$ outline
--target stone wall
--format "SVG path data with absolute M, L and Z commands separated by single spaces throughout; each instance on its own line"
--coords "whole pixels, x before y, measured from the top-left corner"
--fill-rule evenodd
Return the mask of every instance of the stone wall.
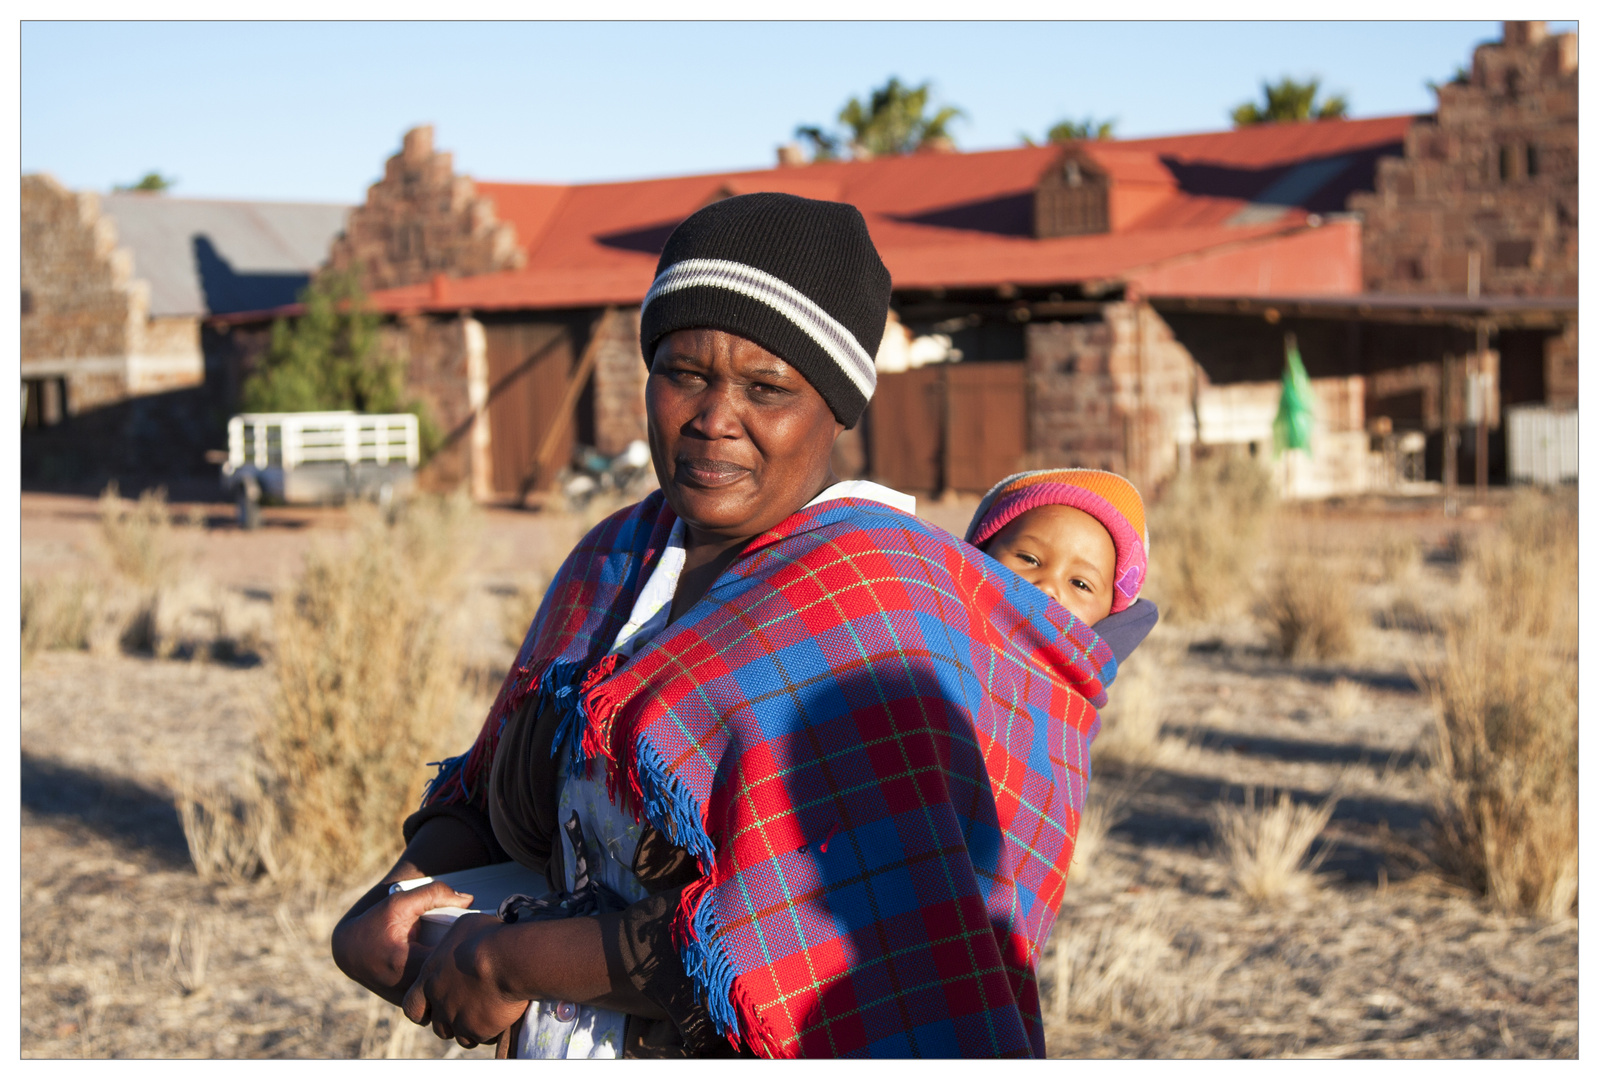
M 431 491 L 449 491 L 464 487 L 470 490 L 473 478 L 472 428 L 476 413 L 472 404 L 467 316 L 442 317 L 414 315 L 384 325 L 380 334 L 384 349 L 405 364 L 405 384 L 408 394 L 423 402 L 443 441 L 418 477 L 419 486 Z
M 1576 408 L 1578 404 L 1578 370 L 1577 325 L 1573 323 L 1566 326 L 1561 336 L 1547 338 L 1545 345 L 1545 400 L 1550 406 Z
M 339 271 L 360 265 L 365 289 L 371 290 L 424 282 L 438 274 L 461 277 L 522 267 L 525 259 L 512 223 L 498 221 L 492 201 L 478 195 L 471 179 L 454 173 L 452 154 L 434 151 L 432 127 L 422 126 L 405 133 L 401 152 L 387 160 L 383 179 L 369 188 L 366 202 L 351 211 L 344 233 L 333 243 L 328 266 Z
M 623 308 L 612 312 L 600 325 L 596 332 L 600 339 L 593 378 L 593 427 L 596 450 L 610 456 L 619 453 L 633 440 L 647 440 L 644 394 L 647 371 L 639 346 L 639 308 Z
M 1038 467 L 1094 467 L 1124 473 L 1142 487 L 1157 485 L 1178 466 L 1177 434 L 1191 408 L 1196 382 L 1204 375 L 1158 314 L 1144 304 L 1115 303 L 1104 306 L 1102 321 L 1032 323 L 1026 328 L 1030 410 L 1030 456 Z
M 1505 23 L 1505 40 L 1477 47 L 1468 81 L 1439 86 L 1436 116 L 1413 125 L 1406 136 L 1405 157 L 1380 160 L 1375 192 L 1352 195 L 1348 206 L 1364 216 L 1363 272 L 1368 290 L 1420 294 L 1465 294 L 1474 280 L 1482 295 L 1573 296 L 1577 294 L 1577 148 L 1578 122 L 1576 36 L 1571 34 L 1548 36 L 1542 23 Z

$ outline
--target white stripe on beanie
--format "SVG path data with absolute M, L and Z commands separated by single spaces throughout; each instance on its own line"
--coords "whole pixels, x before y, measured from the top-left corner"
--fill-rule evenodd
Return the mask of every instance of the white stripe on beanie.
M 810 298 L 781 279 L 757 268 L 731 260 L 709 259 L 685 259 L 672 265 L 656 277 L 642 303 L 641 314 L 656 297 L 686 288 L 704 286 L 728 289 L 764 303 L 788 319 L 821 347 L 868 400 L 873 396 L 877 377 L 875 362 L 849 330 Z

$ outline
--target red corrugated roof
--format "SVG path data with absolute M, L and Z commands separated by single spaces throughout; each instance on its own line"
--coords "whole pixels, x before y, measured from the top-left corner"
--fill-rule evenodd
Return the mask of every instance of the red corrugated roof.
M 1031 194 L 1043 172 L 1067 152 L 1057 145 L 971 153 L 927 153 L 892 158 L 610 183 L 551 185 L 479 182 L 478 191 L 494 199 L 499 218 L 514 222 L 528 258 L 523 270 L 449 281 L 439 296 L 433 284 L 391 289 L 374 294 L 374 304 L 387 311 L 581 307 L 639 301 L 649 285 L 658 254 L 673 226 L 714 198 L 756 191 L 776 191 L 849 202 L 860 208 L 898 289 L 1060 283 L 1115 279 L 1165 260 L 1238 243 L 1259 242 L 1302 228 L 1309 213 L 1341 210 L 1350 190 L 1371 188 L 1377 156 L 1398 153 L 1413 116 L 1374 119 L 1263 125 L 1230 131 L 1078 145 L 1127 190 L 1141 193 L 1130 214 L 1118 215 L 1117 232 L 1042 240 L 1032 238 Z M 1251 204 L 1262 193 L 1278 200 L 1274 207 Z

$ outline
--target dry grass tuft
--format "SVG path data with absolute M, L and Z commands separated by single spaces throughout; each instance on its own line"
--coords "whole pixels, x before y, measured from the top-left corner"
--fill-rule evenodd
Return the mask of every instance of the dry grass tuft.
M 1158 597 L 1164 616 L 1176 622 L 1204 621 L 1228 614 L 1248 596 L 1261 548 L 1260 541 L 1275 505 L 1269 475 L 1250 458 L 1226 457 L 1204 459 L 1173 478 L 1150 511 L 1151 593 Z
M 1354 597 L 1356 584 L 1337 559 L 1298 555 L 1287 557 L 1274 573 L 1271 583 L 1261 597 L 1258 613 L 1265 625 L 1274 651 L 1284 658 L 1296 661 L 1342 659 L 1354 652 L 1356 620 Z
M 1345 678 L 1339 678 L 1334 681 L 1328 696 L 1328 707 L 1333 718 L 1340 722 L 1348 720 L 1365 711 L 1369 705 L 1365 691 L 1359 683 Z
M 1403 583 L 1413 580 L 1420 571 L 1422 563 L 1422 548 L 1420 542 L 1412 535 L 1401 533 L 1391 533 L 1385 536 L 1377 551 L 1378 560 L 1384 582 Z
M 275 802 L 267 796 L 258 778 L 248 772 L 246 782 L 239 790 L 224 790 L 214 786 L 200 785 L 187 776 L 177 783 L 176 803 L 191 860 L 201 880 L 238 884 L 264 873 L 275 876 L 280 870 L 274 853 L 278 823 Z
M 1111 765 L 1123 771 L 1134 771 L 1157 763 L 1165 758 L 1175 742 L 1162 733 L 1162 691 L 1153 666 L 1153 657 L 1125 664 L 1110 688 L 1108 704 L 1101 712 L 1101 729 L 1090 750 L 1094 766 Z
M 1483 538 L 1468 555 L 1471 571 L 1481 588 L 1481 600 L 1445 626 L 1444 658 L 1419 672 L 1437 711 L 1438 748 L 1431 771 L 1436 797 L 1439 858 L 1444 869 L 1483 893 L 1497 908 L 1555 918 L 1573 911 L 1577 897 L 1578 836 L 1577 569 L 1577 531 L 1575 495 L 1522 492 L 1512 504 L 1503 529 Z
M 199 994 L 207 987 L 212 947 L 216 933 L 215 916 L 196 916 L 186 908 L 174 914 L 169 940 L 169 949 L 166 967 L 187 996 Z
M 415 500 L 392 525 L 373 515 L 361 523 L 347 551 L 311 555 L 297 585 L 280 596 L 275 616 L 278 698 L 260 739 L 264 769 L 274 780 L 280 825 L 275 851 L 280 872 L 294 879 L 332 881 L 368 872 L 394 854 L 404 816 L 413 809 L 431 772 L 426 763 L 458 750 L 464 737 L 459 712 L 463 667 L 452 645 L 454 615 L 460 605 L 462 566 L 472 547 L 474 518 L 456 502 Z
M 89 649 L 95 614 L 90 582 L 78 577 L 51 577 L 23 581 L 20 596 L 21 620 L 21 648 L 24 658 L 40 650 Z
M 1242 894 L 1257 902 L 1268 903 L 1313 890 L 1316 884 L 1315 871 L 1330 849 L 1326 846 L 1307 861 L 1306 854 L 1331 817 L 1337 801 L 1336 793 L 1317 806 L 1295 804 L 1286 792 L 1279 793 L 1274 804 L 1264 805 L 1268 796 L 1262 795 L 1262 805 L 1257 808 L 1254 788 L 1248 789 L 1243 807 L 1222 801 L 1214 807 L 1215 824 L 1223 855 L 1235 886 Z
M 1043 966 L 1051 978 L 1045 992 L 1048 1021 L 1054 1025 L 1088 1025 L 1133 1024 L 1166 1028 L 1190 1025 L 1201 1017 L 1225 970 L 1237 961 L 1236 948 L 1214 958 L 1196 958 L 1174 943 L 1174 913 L 1160 903 L 1142 899 L 1125 912 L 1125 917 L 1101 921 L 1096 925 L 1079 925 L 1065 917 L 1056 923 L 1049 962 Z

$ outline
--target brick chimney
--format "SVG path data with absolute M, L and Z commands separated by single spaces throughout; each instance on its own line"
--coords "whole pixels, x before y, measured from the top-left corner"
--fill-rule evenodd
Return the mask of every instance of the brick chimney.
M 777 148 L 777 162 L 778 168 L 804 166 L 807 162 L 802 148 L 796 141 L 782 145 Z

